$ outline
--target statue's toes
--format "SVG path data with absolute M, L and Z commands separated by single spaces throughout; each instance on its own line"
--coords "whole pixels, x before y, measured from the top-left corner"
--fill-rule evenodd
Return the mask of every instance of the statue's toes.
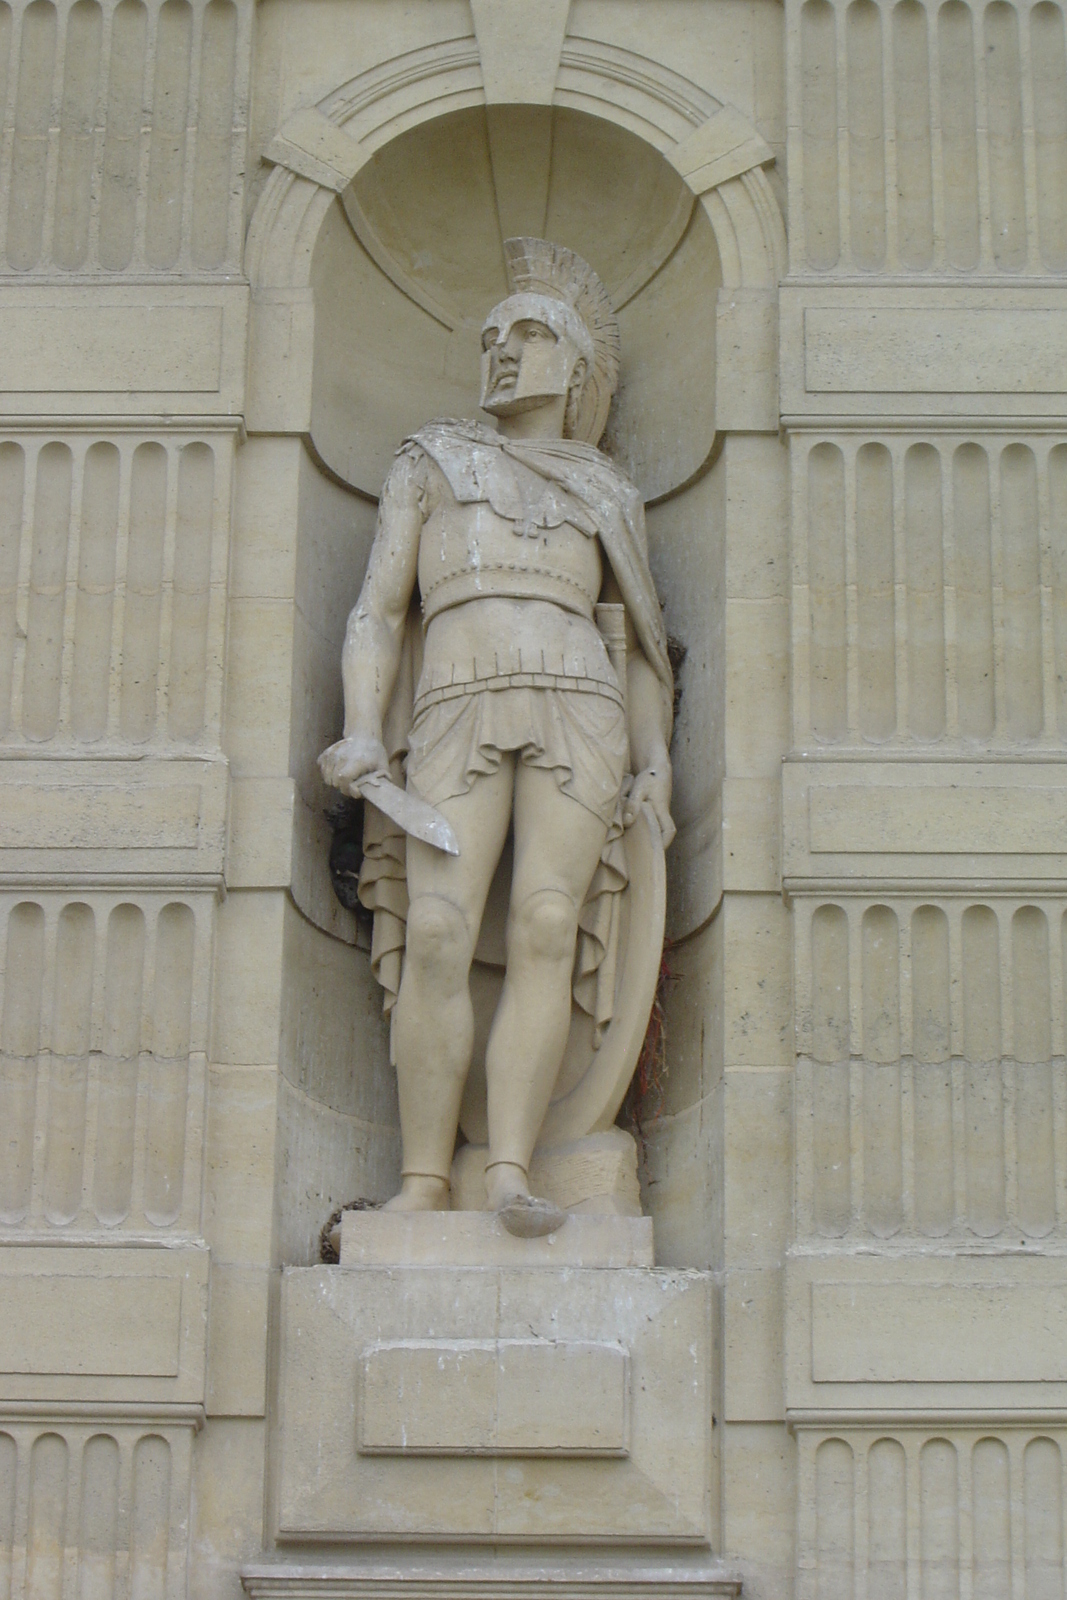
M 551 1201 L 539 1197 L 518 1195 L 511 1198 L 498 1209 L 497 1214 L 506 1229 L 516 1237 L 531 1238 L 540 1237 L 556 1232 L 567 1219 L 567 1213 Z

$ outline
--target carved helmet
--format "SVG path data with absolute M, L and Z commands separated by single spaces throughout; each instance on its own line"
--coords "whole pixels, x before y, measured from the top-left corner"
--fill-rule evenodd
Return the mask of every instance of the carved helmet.
M 607 292 L 594 270 L 571 249 L 534 237 L 513 237 L 504 241 L 505 260 L 512 293 L 539 294 L 561 301 L 579 316 L 592 342 L 593 358 L 572 417 L 568 407 L 568 436 L 595 445 L 603 433 L 613 395 L 618 382 L 621 348 L 619 326 Z

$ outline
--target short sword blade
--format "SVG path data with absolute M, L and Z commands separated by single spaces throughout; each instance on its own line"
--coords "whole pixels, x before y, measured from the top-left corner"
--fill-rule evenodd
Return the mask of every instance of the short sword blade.
M 400 827 L 407 834 L 453 856 L 459 856 L 459 847 L 452 827 L 442 813 L 415 795 L 403 789 L 384 776 L 372 774 L 360 779 L 357 786 L 361 794 Z

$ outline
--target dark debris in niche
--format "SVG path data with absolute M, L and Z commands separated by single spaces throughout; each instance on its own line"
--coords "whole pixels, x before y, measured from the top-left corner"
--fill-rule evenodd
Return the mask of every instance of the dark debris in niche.
M 340 1225 L 343 1211 L 377 1209 L 381 1202 L 360 1198 L 334 1209 L 320 1231 L 320 1259 L 325 1264 L 338 1264 L 340 1259 Z

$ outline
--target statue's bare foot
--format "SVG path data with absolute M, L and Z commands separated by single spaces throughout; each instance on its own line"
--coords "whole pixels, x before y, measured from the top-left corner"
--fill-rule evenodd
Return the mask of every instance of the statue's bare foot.
M 383 1207 L 384 1211 L 399 1212 L 444 1211 L 450 1210 L 450 1188 L 447 1180 L 423 1175 L 408 1175 L 403 1178 L 401 1191 Z
M 525 1170 L 517 1164 L 498 1162 L 489 1165 L 486 1172 L 487 1192 L 490 1207 L 498 1216 L 507 1230 L 518 1237 L 530 1238 L 543 1236 L 557 1231 L 567 1219 L 567 1213 L 551 1201 L 530 1194 Z

